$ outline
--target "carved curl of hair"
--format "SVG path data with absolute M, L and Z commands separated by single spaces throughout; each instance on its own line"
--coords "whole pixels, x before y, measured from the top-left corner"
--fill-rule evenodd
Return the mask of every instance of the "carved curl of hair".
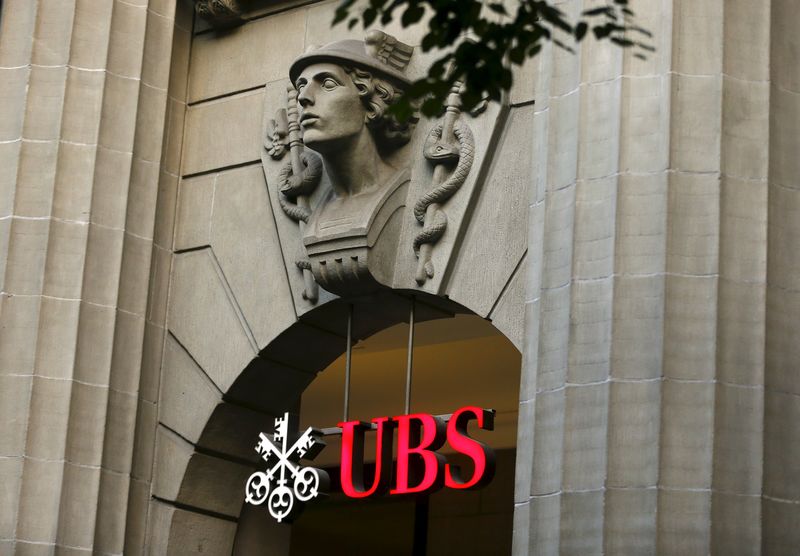
M 414 115 L 404 123 L 400 123 L 394 117 L 387 113 L 387 109 L 402 95 L 403 91 L 387 80 L 374 76 L 369 72 L 360 68 L 352 67 L 344 67 L 344 70 L 348 73 L 357 89 L 361 100 L 367 110 L 367 125 L 371 130 L 378 145 L 385 148 L 394 149 L 406 144 L 410 139 L 418 118 Z

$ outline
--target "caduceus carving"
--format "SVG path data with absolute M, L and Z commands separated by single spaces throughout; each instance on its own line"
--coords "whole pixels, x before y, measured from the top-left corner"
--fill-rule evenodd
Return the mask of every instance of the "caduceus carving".
M 287 89 L 287 107 L 286 112 L 288 124 L 289 148 L 291 159 L 281 170 L 279 176 L 279 201 L 284 213 L 297 223 L 302 235 L 311 212 L 309 198 L 319 184 L 322 173 L 322 162 L 318 154 L 305 149 L 298 120 L 297 99 L 297 91 L 290 85 Z M 318 298 L 318 286 L 314 279 L 309 261 L 302 255 L 296 262 L 296 266 L 303 271 L 305 288 L 302 296 L 314 304 Z
M 268 122 L 267 128 L 264 139 L 264 146 L 272 159 L 276 160 L 280 160 L 285 154 L 287 147 L 288 123 L 287 116 L 285 108 L 279 108 L 276 112 L 275 117 Z
M 447 227 L 447 217 L 441 206 L 454 195 L 463 184 L 471 169 L 474 156 L 474 140 L 471 130 L 460 118 L 460 83 L 456 83 L 447 99 L 446 110 L 443 120 L 433 128 L 426 139 L 424 147 L 424 156 L 435 166 L 432 179 L 433 189 L 421 197 L 414 206 L 414 215 L 423 228 L 415 237 L 413 245 L 418 261 L 415 277 L 416 282 L 421 285 L 434 276 L 435 270 L 431 256 L 433 247 L 443 236 Z

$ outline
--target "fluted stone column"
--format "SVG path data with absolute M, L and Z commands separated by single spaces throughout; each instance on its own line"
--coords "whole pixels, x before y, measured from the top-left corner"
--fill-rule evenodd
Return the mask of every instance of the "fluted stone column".
M 773 0 L 771 17 L 769 90 L 768 217 L 767 287 L 766 296 L 766 363 L 764 371 L 764 477 L 762 502 L 763 534 L 763 553 L 768 554 L 793 554 L 800 544 L 800 469 L 800 430 L 797 425 L 800 414 L 800 374 L 798 368 L 800 357 L 800 224 L 800 86 L 800 66 L 797 61 L 800 44 L 796 18 L 797 3 L 785 0 Z
M 130 478 L 150 278 L 156 197 L 158 190 L 175 10 L 175 1 L 10 0 L 3 3 L 0 36 L 0 199 L 0 279 L 3 283 L 0 310 L 0 439 L 0 550 L 3 554 L 122 553 Z
M 787 23 L 790 2 L 774 5 L 741 1 L 690 2 L 652 0 L 633 5 L 644 26 L 653 32 L 656 51 L 644 61 L 587 42 L 577 57 L 545 49 L 537 62 L 538 112 L 546 119 L 538 134 L 545 171 L 545 193 L 532 189 L 529 253 L 543 253 L 540 263 L 530 257 L 526 311 L 526 341 L 520 411 L 514 552 L 540 554 L 736 554 L 789 553 L 796 506 L 789 481 L 800 478 L 800 468 L 792 458 L 792 397 L 798 378 L 787 373 L 796 318 L 790 277 L 797 229 L 791 193 L 800 172 L 796 172 L 798 123 L 792 94 L 797 65 L 786 66 L 796 44 L 796 22 Z M 568 1 L 558 4 L 572 14 L 591 3 Z

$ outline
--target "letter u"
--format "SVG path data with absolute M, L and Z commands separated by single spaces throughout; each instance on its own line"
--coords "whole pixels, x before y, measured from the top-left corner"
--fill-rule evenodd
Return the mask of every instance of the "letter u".
M 342 430 L 341 457 L 341 473 L 340 477 L 342 490 L 349 498 L 363 498 L 381 495 L 388 491 L 391 479 L 392 469 L 392 451 L 394 422 L 388 417 L 379 417 L 371 421 L 377 426 L 376 439 L 376 454 L 375 471 L 372 483 L 369 487 L 365 487 L 364 466 L 364 443 L 366 431 L 371 429 L 370 424 L 360 421 L 353 421 L 338 423 Z

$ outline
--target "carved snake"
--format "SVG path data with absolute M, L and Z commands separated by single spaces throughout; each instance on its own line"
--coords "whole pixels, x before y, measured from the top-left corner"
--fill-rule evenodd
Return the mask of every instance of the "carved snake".
M 322 172 L 322 160 L 316 153 L 305 151 L 300 155 L 304 170 L 299 176 L 294 174 L 291 162 L 285 164 L 278 175 L 279 185 L 279 202 L 282 209 L 292 220 L 297 221 L 307 222 L 311 213 L 309 209 L 300 206 L 294 202 L 298 196 L 310 196 L 319 183 Z
M 457 161 L 456 167 L 447 179 L 423 196 L 416 203 L 413 210 L 416 219 L 425 226 L 416 236 L 413 243 L 415 253 L 419 256 L 420 246 L 424 244 L 435 244 L 443 235 L 447 227 L 447 215 L 437 207 L 429 221 L 425 222 L 426 209 L 432 204 L 442 204 L 455 194 L 464 182 L 471 168 L 474 157 L 474 139 L 470 128 L 459 120 L 454 123 L 453 133 L 458 143 L 458 145 L 442 142 L 443 126 L 442 122 L 433 128 L 426 139 L 423 152 L 425 157 L 435 163 L 441 163 L 449 161 Z M 433 276 L 433 266 L 430 260 L 425 263 L 425 270 L 429 278 Z

